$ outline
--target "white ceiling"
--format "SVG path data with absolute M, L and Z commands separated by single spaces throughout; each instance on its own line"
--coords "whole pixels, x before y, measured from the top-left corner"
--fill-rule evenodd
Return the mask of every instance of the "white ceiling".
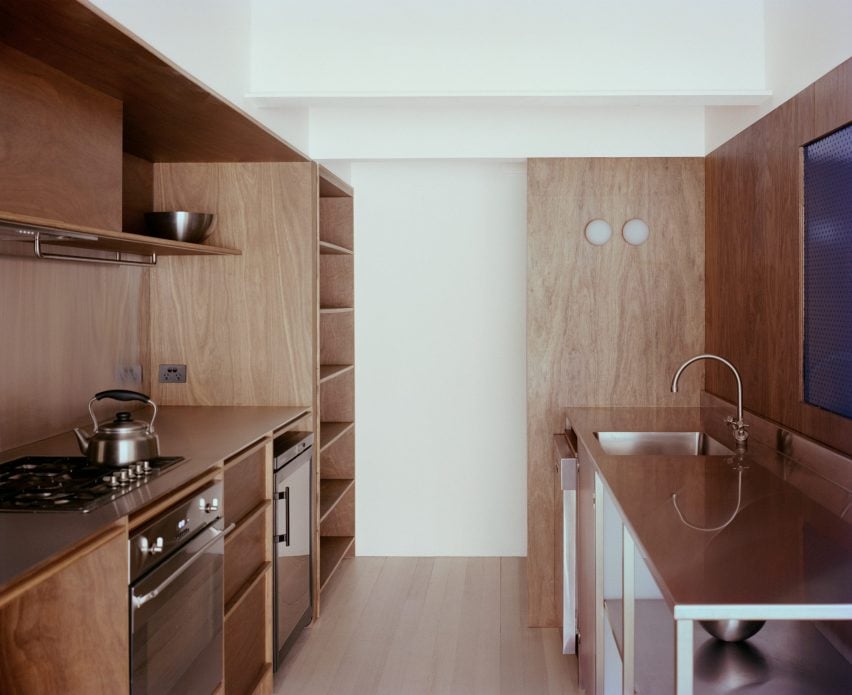
M 361 0 L 181 0 L 89 0 L 173 62 L 313 156 L 332 159 L 565 156 L 702 155 L 849 56 L 852 3 L 848 0 L 533 0 Z

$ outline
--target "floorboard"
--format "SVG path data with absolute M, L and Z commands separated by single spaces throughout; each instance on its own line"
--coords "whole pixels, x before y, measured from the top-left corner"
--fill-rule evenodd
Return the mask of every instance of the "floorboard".
M 274 695 L 552 695 L 578 695 L 576 658 L 562 655 L 559 629 L 526 627 L 526 566 L 524 558 L 397 558 L 356 557 L 345 560 L 323 595 L 322 617 L 305 629 L 275 676 Z

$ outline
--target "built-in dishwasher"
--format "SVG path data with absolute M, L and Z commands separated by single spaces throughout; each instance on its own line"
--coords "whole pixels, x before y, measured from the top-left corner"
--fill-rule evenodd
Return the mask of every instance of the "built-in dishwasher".
M 274 666 L 276 671 L 285 655 L 297 638 L 303 627 L 310 623 L 312 616 L 312 532 L 312 455 L 313 433 L 296 431 L 285 433 L 274 440 L 273 448 L 274 462 L 273 597 L 273 624 Z
M 221 684 L 223 673 L 223 582 L 224 524 L 221 511 L 222 482 L 214 482 L 163 512 L 133 534 L 129 540 L 129 569 L 130 653 L 131 695 L 209 695 Z

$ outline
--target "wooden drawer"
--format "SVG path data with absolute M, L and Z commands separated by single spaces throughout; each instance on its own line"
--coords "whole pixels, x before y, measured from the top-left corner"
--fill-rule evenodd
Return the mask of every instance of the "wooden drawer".
M 224 584 L 225 606 L 229 604 L 248 580 L 267 562 L 271 559 L 272 528 L 271 501 L 262 501 L 225 539 Z
M 270 646 L 271 634 L 267 637 L 264 627 L 268 628 L 264 620 L 258 620 L 266 612 L 268 604 L 268 594 L 271 590 L 271 566 L 257 578 L 226 616 L 225 623 L 225 695 L 243 695 L 255 692 L 263 685 L 271 668 L 271 650 Z
M 238 522 L 255 508 L 264 500 L 270 498 L 271 488 L 271 460 L 267 460 L 267 456 L 271 456 L 271 445 L 267 442 L 262 442 L 239 457 L 225 464 L 224 480 L 225 498 L 224 514 L 226 526 Z

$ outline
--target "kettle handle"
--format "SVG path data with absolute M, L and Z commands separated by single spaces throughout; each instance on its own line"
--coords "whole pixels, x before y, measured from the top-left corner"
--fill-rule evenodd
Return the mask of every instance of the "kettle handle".
M 116 389 L 112 390 L 107 390 L 96 393 L 93 400 L 101 400 L 107 398 L 122 401 L 132 401 L 137 400 L 148 403 L 150 400 L 149 396 L 136 391 L 121 389 Z
M 92 407 L 95 401 L 99 401 L 107 398 L 120 401 L 139 401 L 151 405 L 153 408 L 154 412 L 148 424 L 147 433 L 150 434 L 153 430 L 153 424 L 157 414 L 157 405 L 151 400 L 149 396 L 135 391 L 123 389 L 114 389 L 98 392 L 89 402 L 88 409 L 94 425 L 94 433 L 98 431 L 98 423 L 95 417 Z

